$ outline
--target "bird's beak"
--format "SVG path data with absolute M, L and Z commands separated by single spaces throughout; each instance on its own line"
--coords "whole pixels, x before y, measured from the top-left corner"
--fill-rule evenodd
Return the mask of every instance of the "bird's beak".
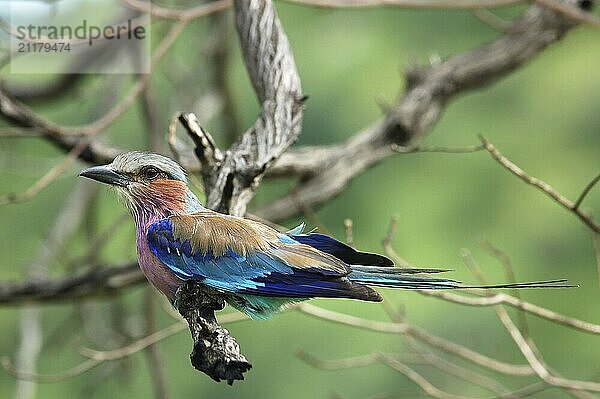
M 104 183 L 124 187 L 128 186 L 129 179 L 125 176 L 115 171 L 108 165 L 102 165 L 100 166 L 94 166 L 86 169 L 80 172 L 79 176 L 85 177 Z

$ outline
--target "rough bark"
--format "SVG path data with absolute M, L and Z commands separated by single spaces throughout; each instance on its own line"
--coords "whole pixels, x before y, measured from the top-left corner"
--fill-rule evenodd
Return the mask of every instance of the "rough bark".
M 188 282 L 178 290 L 178 310 L 187 322 L 194 342 L 190 357 L 192 365 L 198 370 L 206 374 L 219 383 L 222 379 L 230 385 L 236 380 L 244 380 L 244 375 L 252 366 L 240 352 L 239 345 L 226 329 L 218 325 L 214 312 L 224 309 L 225 301 L 209 292 L 199 284 L 192 282 Z

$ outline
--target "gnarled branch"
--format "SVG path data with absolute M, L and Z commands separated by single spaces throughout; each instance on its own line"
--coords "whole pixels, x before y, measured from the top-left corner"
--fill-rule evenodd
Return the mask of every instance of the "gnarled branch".
M 288 40 L 280 24 L 271 1 L 245 0 L 234 1 L 237 29 L 246 66 L 255 91 L 262 108 L 261 113 L 254 125 L 239 138 L 225 154 L 224 159 L 217 172 L 205 181 L 207 192 L 207 207 L 220 211 L 236 215 L 244 215 L 247 204 L 253 196 L 256 188 L 268 167 L 297 139 L 301 128 L 303 105 L 300 82 Z
M 182 114 L 180 120 L 187 129 L 196 146 L 195 152 L 202 166 L 202 174 L 207 192 L 207 207 L 226 213 L 237 215 L 245 215 L 246 207 L 269 165 L 281 155 L 296 139 L 300 132 L 303 108 L 300 81 L 286 36 L 279 22 L 272 2 L 264 0 L 236 0 L 234 4 L 237 28 L 247 69 L 262 110 L 255 124 L 239 138 L 223 156 L 210 135 L 199 126 L 193 114 Z M 244 375 L 252 366 L 240 352 L 239 345 L 228 332 L 217 324 L 214 312 L 223 308 L 224 302 L 202 289 L 200 285 L 189 282 L 179 290 L 178 308 L 182 316 L 187 320 L 194 342 L 191 358 L 193 366 L 217 381 L 226 380 L 230 385 L 235 380 L 244 380 Z
M 257 216 L 269 218 L 273 221 L 280 221 L 299 214 L 304 206 L 312 208 L 327 201 L 341 192 L 354 177 L 393 154 L 392 146 L 411 147 L 416 145 L 437 121 L 450 100 L 459 94 L 491 84 L 523 65 L 551 44 L 561 39 L 575 23 L 561 13 L 533 4 L 515 23 L 510 31 L 491 43 L 431 66 L 409 70 L 406 75 L 407 90 L 399 101 L 382 120 L 364 129 L 343 143 L 324 147 L 306 147 L 287 152 L 270 169 L 268 173 L 274 175 L 285 175 L 294 174 L 304 176 L 302 182 L 287 195 L 262 208 L 253 211 Z M 569 5 L 576 2 L 569 0 Z

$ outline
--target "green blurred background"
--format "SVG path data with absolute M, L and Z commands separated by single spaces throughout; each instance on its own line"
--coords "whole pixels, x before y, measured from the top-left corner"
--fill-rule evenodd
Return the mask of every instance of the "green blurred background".
M 477 244 L 485 238 L 509 254 L 519 281 L 566 278 L 580 289 L 521 292 L 524 299 L 574 317 L 600 323 L 599 280 L 590 230 L 571 214 L 500 167 L 484 152 L 465 154 L 400 154 L 358 176 L 342 194 L 315 211 L 319 220 L 335 237 L 344 238 L 343 219 L 352 218 L 356 247 L 379 252 L 392 215 L 400 218 L 393 248 L 414 265 L 455 269 L 450 276 L 468 282 L 476 282 L 460 258 L 461 249 L 468 247 L 490 281 L 504 281 L 500 264 Z M 277 7 L 294 52 L 304 92 L 309 95 L 301 138 L 296 145 L 338 143 L 382 116 L 381 103 L 394 103 L 403 88 L 402 68 L 471 49 L 501 35 L 468 12 L 396 9 L 392 8 L 345 11 L 320 10 L 278 2 Z M 600 168 L 600 31 L 581 26 L 522 68 L 496 84 L 453 100 L 424 143 L 451 146 L 475 145 L 481 133 L 517 164 L 574 200 Z M 169 390 L 172 398 L 289 398 L 328 397 L 363 398 L 386 392 L 400 398 L 426 396 L 402 375 L 381 365 L 338 371 L 317 371 L 293 355 L 299 348 L 327 360 L 378 352 L 407 351 L 401 337 L 368 332 L 309 318 L 297 312 L 287 312 L 265 322 L 246 321 L 228 326 L 254 367 L 245 381 L 231 387 L 213 382 L 189 365 L 190 338 L 186 331 L 159 343 Z M 80 344 L 106 350 L 120 345 L 97 343 L 105 329 L 121 328 L 132 335 L 139 334 L 146 287 L 138 285 L 114 299 L 44 305 L 42 321 L 47 336 L 38 367 L 41 373 L 58 373 L 83 361 L 75 349 Z M 409 322 L 498 359 L 526 363 L 491 309 L 461 307 L 410 292 L 384 291 L 385 300 L 405 313 Z M 212 76 L 202 52 L 210 40 L 208 19 L 202 19 L 187 27 L 173 49 L 153 72 L 152 87 L 164 132 L 175 111 L 195 111 L 221 144 L 223 124 L 219 117 L 208 120 L 196 99 L 204 95 Z M 27 203 L 0 207 L 0 279 L 25 279 L 25 270 L 46 237 L 68 191 L 81 182 L 75 176 L 84 165 L 79 163 Z M 147 359 L 141 352 L 120 363 L 100 366 L 81 376 L 62 382 L 40 385 L 38 397 L 45 399 L 90 396 L 97 398 L 152 396 Z M 600 342 L 597 337 L 567 329 L 530 316 L 530 332 L 547 362 L 566 377 L 598 380 L 600 373 Z M 134 79 L 129 76 L 90 76 L 56 102 L 36 104 L 33 109 L 61 124 L 80 124 L 93 119 L 125 93 Z M 24 191 L 64 155 L 40 138 L 0 139 L 0 195 Z M 125 212 L 109 190 L 101 188 L 87 224 L 61 252 L 64 259 L 50 260 L 47 267 L 52 278 L 64 275 L 67 261 L 85 253 L 88 229 L 103 231 Z M 230 28 L 230 61 L 226 73 L 242 129 L 251 126 L 259 109 L 240 58 L 236 36 Z M 101 135 L 101 139 L 128 150 L 148 148 L 140 107 L 136 105 Z M 101 261 L 113 264 L 135 259 L 133 224 L 128 218 L 99 256 Z M 13 357 L 18 340 L 19 306 L 4 306 L 0 308 L 0 355 Z M 346 301 L 317 300 L 319 306 L 377 320 L 388 320 L 381 305 Z M 415 367 L 439 386 L 458 394 L 488 396 L 484 391 L 425 367 Z M 263 182 L 252 205 L 257 208 L 294 186 L 294 182 L 282 179 Z M 5 66 L 1 77 L 12 84 L 32 84 L 53 77 L 9 74 Z M 0 398 L 12 398 L 15 380 L 0 369 Z M 596 187 L 585 200 L 583 209 L 600 210 L 600 190 Z M 163 37 L 170 23 L 157 21 L 152 32 L 154 46 Z M 533 377 L 502 378 L 513 389 L 536 381 Z M 159 309 L 158 327 L 168 326 L 173 320 Z M 534 397 L 563 397 L 567 394 L 550 389 Z M 94 320 L 91 332 L 79 324 L 83 314 Z M 176 80 L 188 80 L 189 91 L 174 90 Z M 499 14 L 509 18 L 523 9 L 504 9 Z M 117 89 L 104 90 L 112 81 Z M 299 219 L 284 223 L 291 228 Z M 226 18 L 232 27 L 231 11 Z

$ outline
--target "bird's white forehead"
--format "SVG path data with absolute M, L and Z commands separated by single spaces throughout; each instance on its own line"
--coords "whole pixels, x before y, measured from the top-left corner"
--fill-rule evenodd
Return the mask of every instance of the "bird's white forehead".
M 178 163 L 169 158 L 155 153 L 145 152 L 128 152 L 120 154 L 113 160 L 112 164 L 113 170 L 129 173 L 138 172 L 143 166 L 153 166 L 171 175 L 176 179 L 184 181 L 187 179 L 184 171 Z

